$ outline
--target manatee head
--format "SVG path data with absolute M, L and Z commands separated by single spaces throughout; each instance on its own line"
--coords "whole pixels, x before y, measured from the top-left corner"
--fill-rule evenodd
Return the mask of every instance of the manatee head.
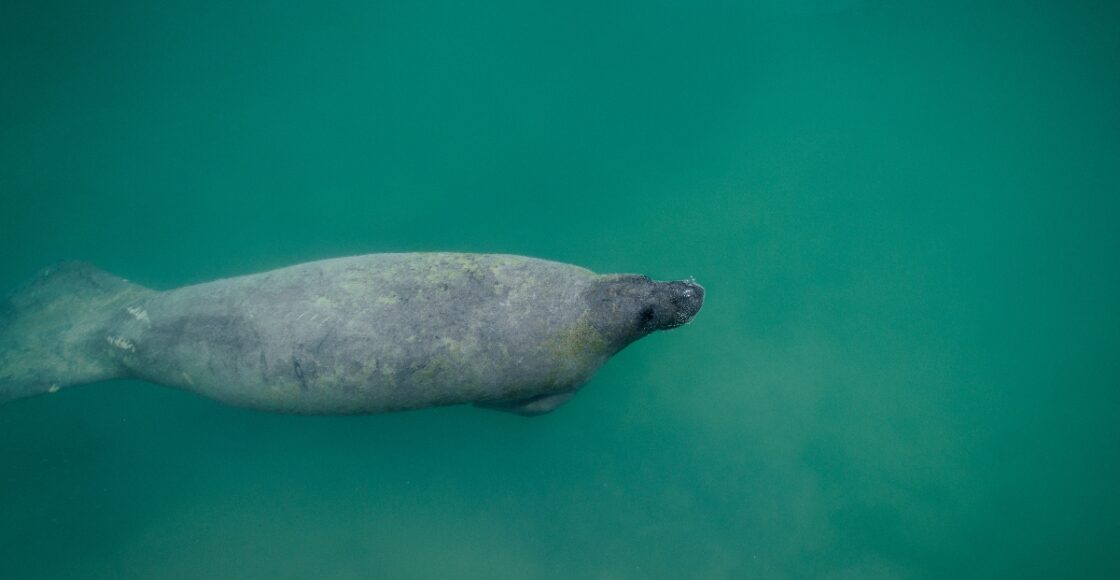
M 692 280 L 666 281 L 655 281 L 643 275 L 607 275 L 596 281 L 586 294 L 593 326 L 608 342 L 612 352 L 616 352 L 631 343 L 657 330 L 667 330 L 689 323 L 701 309 L 704 299 L 704 288 Z

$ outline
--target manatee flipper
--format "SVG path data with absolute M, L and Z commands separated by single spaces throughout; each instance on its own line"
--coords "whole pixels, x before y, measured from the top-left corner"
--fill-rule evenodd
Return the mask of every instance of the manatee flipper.
M 478 407 L 508 412 L 529 417 L 541 415 L 552 411 L 565 403 L 574 396 L 575 390 L 557 394 L 549 394 L 508 401 L 497 401 L 474 403 Z
M 125 310 L 131 302 L 148 295 L 153 291 L 108 274 L 85 262 L 59 262 L 41 271 L 32 279 L 6 296 L 0 303 L 0 403 L 57 390 L 64 387 L 126 377 L 129 373 L 108 354 L 114 338 L 107 331 L 111 318 Z

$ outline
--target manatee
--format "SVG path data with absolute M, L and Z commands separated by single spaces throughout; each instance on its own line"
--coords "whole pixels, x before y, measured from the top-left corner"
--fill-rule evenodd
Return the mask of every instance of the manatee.
M 273 412 L 304 414 L 365 414 L 468 403 L 529 416 L 549 412 L 570 399 L 612 355 L 649 333 L 690 323 L 703 304 L 705 289 L 691 280 L 664 282 L 633 274 L 598 275 L 578 266 L 512 255 L 449 253 L 385 253 L 324 260 L 159 292 L 122 279 L 82 262 L 63 262 L 47 268 L 5 297 L 0 308 L 0 402 L 111 379 L 134 378 L 183 389 L 232 405 Z

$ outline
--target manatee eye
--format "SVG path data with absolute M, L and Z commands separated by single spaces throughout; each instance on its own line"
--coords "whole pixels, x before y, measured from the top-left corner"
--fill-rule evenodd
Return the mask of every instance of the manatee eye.
M 647 306 L 641 310 L 638 317 L 639 324 L 643 327 L 649 326 L 652 322 L 654 318 L 654 308 L 651 306 Z

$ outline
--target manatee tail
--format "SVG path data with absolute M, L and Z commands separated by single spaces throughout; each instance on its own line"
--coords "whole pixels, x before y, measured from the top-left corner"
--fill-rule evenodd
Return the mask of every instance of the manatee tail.
M 10 293 L 0 301 L 0 403 L 57 390 L 64 387 L 124 377 L 127 373 L 107 354 L 105 329 L 109 319 L 129 302 L 150 294 L 151 290 L 128 282 L 82 262 L 60 262 L 41 271 L 31 280 Z

